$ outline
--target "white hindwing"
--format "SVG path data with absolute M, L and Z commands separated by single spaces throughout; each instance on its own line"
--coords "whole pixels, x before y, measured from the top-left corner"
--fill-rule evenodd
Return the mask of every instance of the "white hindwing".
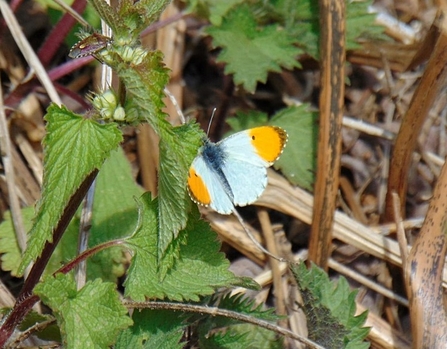
M 219 176 L 207 166 L 202 156 L 198 156 L 193 160 L 192 166 L 196 172 L 202 179 L 204 183 L 208 190 L 211 200 L 210 207 L 217 212 L 221 214 L 229 214 L 233 212 L 234 206 L 230 198 L 226 192 L 225 193 L 224 187 L 221 183 L 221 180 Z

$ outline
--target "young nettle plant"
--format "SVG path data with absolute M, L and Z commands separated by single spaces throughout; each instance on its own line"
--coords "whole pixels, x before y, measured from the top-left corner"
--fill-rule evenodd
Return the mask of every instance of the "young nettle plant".
M 43 337 L 62 341 L 67 348 L 106 348 L 113 344 L 115 348 L 148 347 L 161 343 L 170 348 L 182 348 L 180 341 L 189 325 L 195 336 L 190 339 L 203 347 L 223 348 L 235 343 L 241 346 L 261 348 L 280 348 L 282 342 L 277 340 L 275 332 L 305 341 L 297 335 L 272 324 L 279 317 L 239 296 L 218 297 L 215 291 L 238 285 L 255 288 L 256 284 L 249 279 L 237 277 L 228 271 L 229 263 L 219 251 L 220 245 L 216 235 L 203 220 L 189 198 L 186 185 L 188 170 L 205 135 L 194 121 L 175 128 L 167 122 L 162 99 L 169 77 L 160 52 L 148 50 L 140 46 L 139 37 L 141 31 L 156 20 L 169 1 L 122 0 L 115 9 L 102 0 L 90 0 L 91 4 L 112 30 L 113 37 L 109 38 L 95 32 L 82 34 L 81 40 L 71 51 L 72 58 L 91 55 L 114 70 L 121 81 L 125 92 L 124 98 L 111 90 L 90 96 L 93 107 L 86 115 L 77 115 L 63 106 L 50 105 L 45 116 L 47 133 L 44 140 L 44 175 L 41 198 L 36 207 L 36 214 L 29 233 L 28 246 L 22 257 L 16 247 L 0 248 L 12 274 L 20 276 L 33 263 L 17 302 L 0 327 L 0 348 L 7 343 L 16 329 L 27 330 L 32 320 L 22 322 L 28 313 L 28 319 L 38 318 L 29 310 L 40 299 L 53 310 L 62 339 L 54 335 Z M 260 27 L 249 7 L 253 4 L 235 4 L 226 18 L 211 11 L 213 26 L 208 31 L 224 49 L 220 59 L 228 63 L 228 73 L 234 73 L 235 81 L 252 92 L 257 82 L 265 80 L 266 72 L 299 66 L 295 57 L 299 52 L 288 32 L 279 31 L 277 24 Z M 312 180 L 309 176 L 313 167 L 315 114 L 304 106 L 283 109 L 268 122 L 266 114 L 257 113 L 230 121 L 234 129 L 251 126 L 246 124 L 256 121 L 257 125 L 271 123 L 286 128 L 289 133 L 289 155 L 284 154 L 278 164 L 289 178 L 309 188 Z M 120 126 L 148 123 L 160 138 L 159 147 L 160 160 L 157 198 L 153 198 L 133 183 L 128 165 L 123 155 L 118 149 L 123 137 Z M 353 340 L 359 349 L 366 332 L 360 330 L 364 317 L 354 320 L 355 299 L 344 284 L 337 291 L 337 305 L 351 309 L 344 313 L 344 322 L 337 324 L 337 310 L 325 324 L 334 322 L 333 336 L 337 343 Z M 96 178 L 96 185 L 91 232 L 91 248 L 80 255 L 74 253 L 79 222 L 75 214 L 88 189 Z M 78 290 L 71 270 L 88 258 L 93 262 L 89 264 L 87 284 Z M 124 252 L 130 252 L 132 257 L 123 286 L 125 303 L 116 289 L 117 278 L 124 274 Z M 246 59 L 256 57 L 257 61 L 251 63 L 261 68 L 250 76 L 246 76 Z M 14 241 L 13 229 L 4 224 L 0 239 Z M 242 57 L 238 49 L 241 37 L 253 54 Z M 278 14 L 286 15 L 284 2 L 272 3 Z M 287 28 L 291 30 L 291 18 L 286 16 Z M 267 42 L 275 45 L 268 55 Z M 129 315 L 128 309 L 144 309 Z M 307 277 L 306 292 L 312 288 Z M 303 163 L 293 168 L 297 158 Z M 192 0 L 191 9 L 200 5 Z M 49 321 L 41 316 L 37 322 Z

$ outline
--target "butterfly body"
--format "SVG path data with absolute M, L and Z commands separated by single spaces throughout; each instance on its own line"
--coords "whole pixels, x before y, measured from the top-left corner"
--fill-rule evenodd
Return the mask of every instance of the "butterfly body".
M 228 137 L 217 143 L 205 140 L 190 168 L 188 176 L 188 187 L 191 198 L 197 203 L 211 208 L 220 214 L 231 214 L 234 210 L 234 206 L 243 206 L 253 203 L 263 192 L 267 185 L 267 167 L 271 166 L 280 156 L 287 141 L 287 134 L 283 129 L 273 126 L 262 126 L 239 132 Z

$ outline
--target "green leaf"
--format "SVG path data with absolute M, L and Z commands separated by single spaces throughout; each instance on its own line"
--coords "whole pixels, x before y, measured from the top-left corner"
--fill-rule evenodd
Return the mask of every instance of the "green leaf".
M 282 172 L 291 183 L 312 191 L 314 178 L 317 141 L 317 113 L 309 111 L 310 105 L 303 104 L 297 107 L 289 107 L 279 111 L 268 121 L 268 115 L 258 112 L 242 113 L 238 113 L 236 117 L 227 120 L 234 131 L 240 131 L 244 129 L 250 128 L 267 124 L 279 126 L 285 129 L 289 136 L 287 145 L 282 155 L 275 163 L 274 167 Z
M 190 164 L 186 164 L 182 143 L 173 127 L 166 121 L 164 112 L 161 110 L 164 106 L 162 99 L 164 95 L 163 90 L 168 80 L 167 71 L 162 62 L 162 56 L 160 52 L 149 52 L 140 65 L 136 66 L 123 63 L 116 66 L 119 75 L 123 81 L 133 102 L 140 110 L 139 114 L 143 116 L 142 121 L 147 121 L 160 137 L 160 161 L 159 182 L 160 208 L 159 212 L 160 238 L 157 242 L 158 247 L 157 256 L 161 259 L 168 244 L 186 224 L 188 203 L 186 199 L 186 180 L 187 168 Z
M 5 221 L 0 224 L 0 243 L 1 263 L 2 270 L 6 271 L 10 271 L 12 276 L 18 276 L 17 270 L 21 262 L 21 255 L 16 235 L 15 235 L 11 220 L 10 213 L 7 211 L 4 217 Z M 62 266 L 62 264 L 73 258 L 76 254 L 76 249 L 79 231 L 79 218 L 75 216 L 75 217 L 69 225 L 60 242 L 53 253 L 43 275 L 50 275 Z M 34 207 L 26 207 L 21 210 L 23 220 L 25 228 L 28 230 L 32 227 L 32 219 L 35 212 Z
M 180 234 L 178 238 L 185 242 L 179 246 L 181 256 L 163 278 L 159 271 L 163 266 L 159 264 L 157 257 L 158 215 L 158 203 L 156 199 L 152 201 L 148 193 L 142 196 L 143 213 L 141 229 L 133 236 L 127 240 L 127 245 L 134 253 L 125 283 L 125 296 L 140 301 L 149 298 L 153 299 L 188 300 L 199 301 L 199 296 L 212 294 L 216 288 L 228 286 L 238 282 L 238 278 L 228 271 L 229 263 L 219 251 L 220 246 L 215 233 L 210 230 L 208 224 L 200 220 L 198 210 L 194 209 L 186 227 Z
M 43 273 L 44 277 L 50 276 L 65 264 L 74 258 L 77 254 L 77 250 L 79 234 L 80 218 L 80 214 L 81 210 L 79 208 L 76 214 L 68 226 L 56 248 L 51 256 L 50 260 L 47 265 Z
M 316 153 L 318 136 L 317 135 L 317 123 L 318 113 L 309 111 L 310 105 L 305 104 L 295 107 L 289 107 L 278 112 L 270 119 L 269 124 L 279 126 L 283 128 L 287 131 L 289 136 L 288 143 L 283 153 L 279 159 L 274 165 L 275 168 L 280 170 L 290 182 L 301 187 L 311 191 L 313 190 L 314 175 L 316 164 Z
M 53 230 L 57 224 L 69 200 L 87 176 L 95 169 L 100 168 L 105 159 L 109 156 L 110 152 L 118 146 L 122 139 L 122 135 L 115 124 L 102 125 L 94 121 L 77 115 L 62 107 L 51 105 L 45 118 L 47 122 L 47 134 L 44 140 L 44 172 L 42 196 L 37 205 L 35 222 L 29 234 L 28 246 L 19 269 L 21 274 L 28 265 L 39 256 L 46 242 L 51 242 Z
M 169 79 L 168 71 L 163 64 L 163 56 L 161 52 L 157 51 L 152 51 L 146 53 L 138 65 L 128 61 L 116 53 L 110 54 L 110 66 L 115 69 L 122 80 L 130 97 L 136 105 L 140 108 L 141 122 L 148 122 L 160 137 L 164 133 L 169 133 L 172 127 L 166 120 L 166 115 L 162 109 L 164 106 L 163 100 L 164 94 L 164 89 Z
M 180 349 L 184 347 L 184 343 L 179 343 L 182 337 L 186 328 L 185 320 L 187 319 L 187 316 L 166 310 L 150 310 L 146 309 L 141 311 L 135 310 L 132 317 L 134 325 L 121 333 L 118 338 L 115 349 L 125 349 L 129 348 L 138 349 L 150 349 L 154 348 L 161 349 Z
M 127 314 L 127 310 L 121 303 L 114 284 L 103 282 L 98 279 L 93 282 L 88 282 L 81 290 L 77 291 L 75 283 L 71 275 L 58 274 L 54 277 L 49 277 L 35 287 L 35 293 L 52 309 L 60 327 L 65 348 L 107 348 L 114 343 L 120 331 L 131 325 L 132 321 Z
M 112 151 L 110 156 L 104 163 L 97 177 L 92 212 L 92 226 L 90 230 L 89 248 L 109 240 L 118 239 L 130 235 L 137 227 L 138 215 L 135 209 L 136 199 L 143 193 L 143 189 L 136 184 L 132 176 L 130 166 L 121 148 L 116 151 Z M 87 279 L 92 280 L 97 278 L 116 283 L 118 278 L 124 274 L 126 259 L 122 247 L 111 247 L 92 256 L 87 260 Z M 44 274 L 50 275 L 77 255 L 80 211 L 71 222 L 52 256 Z
M 198 325 L 199 336 L 201 348 L 266 348 L 264 349 L 282 348 L 282 343 L 277 338 L 275 333 L 250 324 L 240 323 L 235 320 L 222 317 L 208 317 Z M 256 306 L 255 301 L 244 297 L 240 295 L 234 296 L 227 295 L 216 301 L 211 300 L 210 305 L 234 311 L 260 319 L 274 322 L 281 318 L 274 313 L 275 309 L 264 309 L 262 304 Z
M 267 124 L 268 122 L 268 115 L 265 113 L 257 111 L 250 111 L 247 113 L 237 112 L 235 117 L 230 117 L 225 121 L 230 125 L 231 129 L 225 136 L 226 137 L 236 132 L 248 129 Z
M 308 271 L 303 262 L 302 264 L 292 266 L 291 269 L 296 279 L 303 298 L 303 310 L 308 321 L 309 338 L 321 345 L 330 348 L 369 348 L 369 343 L 363 341 L 369 333 L 369 329 L 362 327 L 366 319 L 367 311 L 355 317 L 356 304 L 355 303 L 356 291 L 350 292 L 346 279 L 341 277 L 337 284 L 330 281 L 326 273 L 313 264 Z
M 317 59 L 319 51 L 319 35 L 320 31 L 319 24 L 319 10 L 318 1 L 310 0 L 301 0 L 297 1 L 291 0 L 270 0 L 272 5 L 270 8 L 273 19 L 284 25 L 285 30 L 293 37 L 297 38 L 299 44 L 307 54 Z
M 53 316 L 47 315 L 43 315 L 36 312 L 32 311 L 27 314 L 25 318 L 20 324 L 18 328 L 22 332 L 26 331 L 37 324 L 42 323 L 47 321 L 51 321 L 55 320 Z M 59 328 L 54 321 L 52 325 L 46 326 L 37 332 L 33 332 L 37 337 L 43 340 L 50 341 L 54 341 L 61 342 L 61 336 Z
M 160 0 L 156 1 L 150 0 L 142 0 L 137 2 L 131 1 L 131 3 L 137 10 L 141 10 L 144 13 L 142 27 L 139 29 L 142 30 L 157 20 L 158 20 L 160 15 L 166 7 L 172 0 Z
M 103 20 L 104 20 L 111 29 L 117 39 L 120 39 L 122 35 L 126 32 L 129 36 L 130 30 L 126 25 L 123 18 L 119 16 L 118 12 L 104 0 L 88 0 L 89 3 L 95 10 L 101 18 Z
M 300 66 L 296 58 L 302 51 L 293 45 L 296 40 L 285 31 L 280 29 L 278 25 L 270 25 L 262 27 L 258 27 L 253 13 L 248 5 L 243 4 L 232 9 L 224 18 L 220 27 L 210 27 L 207 31 L 213 38 L 214 45 L 224 48 L 218 57 L 218 61 L 227 63 L 225 70 L 225 74 L 234 74 L 234 80 L 236 84 L 241 84 L 248 92 L 254 92 L 257 82 L 266 82 L 268 72 L 280 72 L 282 67 L 289 69 Z
M 359 39 L 385 39 L 384 33 L 385 27 L 376 23 L 377 14 L 373 13 L 369 13 L 368 7 L 373 4 L 373 0 L 365 0 L 361 1 L 346 1 L 346 49 L 348 50 L 357 49 L 362 47 L 359 43 Z
M 263 320 L 270 321 L 277 321 L 281 317 L 275 314 L 275 309 L 273 308 L 264 309 L 263 304 L 256 305 L 255 299 L 246 298 L 242 295 L 237 295 L 233 296 L 229 295 L 226 295 L 216 302 L 215 306 L 224 309 L 235 311 L 239 313 L 249 315 Z
M 89 245 L 91 247 L 107 241 L 129 236 L 136 228 L 138 219 L 138 215 L 135 209 L 136 201 L 134 199 L 138 197 L 145 191 L 136 184 L 132 176 L 130 165 L 121 148 L 112 152 L 110 157 L 103 164 L 96 180 L 95 194 L 93 202 L 92 223 L 91 233 Z M 116 282 L 118 277 L 124 275 L 126 258 L 121 247 L 112 247 L 98 253 L 91 257 L 87 262 L 87 272 L 88 278 L 92 280 L 98 277 L 106 281 Z
M 304 49 L 306 53 L 317 59 L 319 56 L 319 37 L 320 33 L 319 20 L 319 12 L 318 1 L 310 0 L 270 0 L 267 7 L 270 11 L 270 18 L 283 25 L 285 29 L 290 35 L 299 39 L 299 45 Z M 372 5 L 372 1 L 352 1 L 346 0 L 346 46 L 347 50 L 359 48 L 359 39 L 384 39 L 383 35 L 384 27 L 375 23 L 376 15 L 368 12 L 368 7 Z
M 164 112 L 161 110 L 164 106 L 162 99 L 164 95 L 163 91 L 168 79 L 167 69 L 163 65 L 161 53 L 153 51 L 146 54 L 142 60 L 141 64 L 136 65 L 123 61 L 119 62 L 121 58 L 117 56 L 116 68 L 126 87 L 128 95 L 132 100 L 134 106 L 138 108 L 141 116 L 141 121 L 147 121 L 160 137 L 159 204 L 159 234 L 157 258 L 162 259 L 171 241 L 177 237 L 180 230 L 185 227 L 187 219 L 187 212 L 191 204 L 187 192 L 186 185 L 188 169 L 199 148 L 203 134 L 193 122 L 174 128 L 166 121 Z
M 218 26 L 222 24 L 222 19 L 227 13 L 231 8 L 237 4 L 245 2 L 243 0 L 189 0 L 188 12 L 194 12 L 200 15 L 209 19 L 212 24 Z
M 9 211 L 4 214 L 4 221 L 0 225 L 0 243 L 1 265 L 1 269 L 4 271 L 10 271 L 12 276 L 19 276 L 18 270 L 22 257 L 12 221 L 11 213 Z M 34 215 L 34 207 L 28 207 L 21 210 L 24 226 L 27 231 L 32 227 L 31 220 Z
M 244 349 L 248 348 L 265 349 L 279 349 L 284 348 L 283 339 L 277 337 L 277 335 L 272 331 L 249 324 L 239 324 L 231 326 L 224 331 L 213 333 L 207 336 L 200 337 L 200 347 L 203 349 Z
M 185 227 L 191 205 L 191 201 L 188 194 L 186 185 L 188 172 L 190 166 L 197 153 L 199 146 L 201 145 L 204 134 L 199 128 L 198 123 L 189 123 L 173 129 L 174 137 L 162 137 L 160 140 L 160 159 L 159 182 L 159 234 L 157 244 L 158 248 L 157 253 L 159 260 L 164 256 L 166 249 L 170 246 L 170 253 L 165 256 L 164 267 L 170 268 L 178 257 L 177 253 L 179 249 L 175 249 L 171 242 L 178 237 L 179 230 Z M 162 275 L 167 270 L 162 269 Z

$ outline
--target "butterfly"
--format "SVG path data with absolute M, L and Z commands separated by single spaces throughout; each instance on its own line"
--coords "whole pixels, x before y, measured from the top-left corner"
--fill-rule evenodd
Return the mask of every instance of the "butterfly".
M 216 143 L 206 139 L 192 163 L 189 170 L 187 183 L 190 196 L 195 203 L 206 206 L 221 214 L 232 214 L 235 210 L 235 206 L 243 206 L 253 203 L 261 196 L 267 185 L 267 170 L 280 156 L 283 151 L 288 139 L 287 131 L 277 126 L 261 126 L 236 133 Z

